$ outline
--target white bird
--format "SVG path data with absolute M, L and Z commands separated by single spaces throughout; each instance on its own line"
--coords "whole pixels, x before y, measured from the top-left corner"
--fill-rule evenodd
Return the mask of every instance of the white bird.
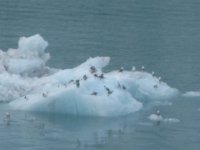
M 145 68 L 146 67 L 142 66 L 141 69 L 144 70 Z
M 8 112 L 7 111 L 5 115 L 6 119 L 10 119 L 10 113 Z
M 160 82 L 162 78 L 160 77 L 158 77 L 158 79 Z
M 132 71 L 136 71 L 136 67 L 134 65 L 132 68 Z

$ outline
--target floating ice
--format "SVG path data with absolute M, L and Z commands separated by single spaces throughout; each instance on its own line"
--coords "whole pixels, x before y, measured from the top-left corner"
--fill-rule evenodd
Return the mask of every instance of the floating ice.
M 165 83 L 161 81 L 156 77 L 151 74 L 144 71 L 128 71 L 124 70 L 120 71 L 112 71 L 105 74 L 102 69 L 110 63 L 110 57 L 98 57 L 90 58 L 78 66 L 70 69 L 53 69 L 45 65 L 51 56 L 45 50 L 48 44 L 39 34 L 33 36 L 20 38 L 17 49 L 10 49 L 6 52 L 0 50 L 0 93 L 1 101 L 10 101 L 9 106 L 13 109 L 19 110 L 34 111 L 79 115 L 102 116 L 118 116 L 132 113 L 141 109 L 144 101 L 165 100 L 173 97 L 178 94 L 178 90 L 170 87 Z
M 155 114 L 151 114 L 148 118 L 152 121 L 158 122 L 163 121 L 163 117 L 160 115 Z
M 176 118 L 165 118 L 163 121 L 167 123 L 176 123 L 180 122 L 180 120 Z
M 155 104 L 157 106 L 171 106 L 172 104 L 172 102 L 166 101 L 156 101 Z
M 148 118 L 150 118 L 148 119 L 155 122 L 159 122 L 172 123 L 176 123 L 180 122 L 180 120 L 176 118 L 164 118 L 160 115 L 155 114 L 151 114 Z
M 189 91 L 183 94 L 182 95 L 182 96 L 187 97 L 200 97 L 200 92 L 198 91 Z
M 0 51 L 0 55 L 1 59 L 0 64 L 0 71 L 3 72 L 7 71 L 9 73 L 13 74 L 28 75 L 36 73 L 42 70 L 44 70 L 45 66 L 45 64 L 48 60 L 50 57 L 49 53 L 45 53 L 45 49 L 48 45 L 48 44 L 39 34 L 29 37 L 24 37 L 20 38 L 18 45 L 18 49 L 10 49 L 6 52 Z

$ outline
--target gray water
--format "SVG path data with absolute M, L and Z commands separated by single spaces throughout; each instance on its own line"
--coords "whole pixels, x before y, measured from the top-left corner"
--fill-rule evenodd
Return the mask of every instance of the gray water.
M 70 68 L 75 66 L 86 60 L 89 56 L 110 56 L 112 60 L 110 65 L 106 70 L 115 69 L 122 65 L 127 69 L 131 69 L 133 65 L 137 67 L 144 65 L 147 71 L 155 71 L 157 76 L 162 76 L 163 80 L 171 86 L 177 88 L 182 92 L 189 91 L 200 91 L 200 49 L 200 1 L 196 0 L 185 1 L 181 0 L 169 0 L 165 1 L 157 0 L 67 0 L 0 0 L 0 48 L 6 50 L 11 47 L 16 48 L 17 44 L 18 38 L 22 36 L 29 36 L 38 33 L 42 35 L 49 43 L 48 51 L 51 53 L 51 59 L 48 66 L 59 68 Z M 33 114 L 22 112 L 11 112 L 11 122 L 8 126 L 2 118 L 6 110 L 3 109 L 3 104 L 1 104 L 0 114 L 1 118 L 0 125 L 0 150 L 42 150 L 59 149 L 63 150 L 68 149 L 125 149 L 129 150 L 164 149 L 199 150 L 200 146 L 200 113 L 198 110 L 200 107 L 200 102 L 199 98 L 184 98 L 180 97 L 175 99 L 170 100 L 173 104 L 170 106 L 152 106 L 146 110 L 125 117 L 113 118 L 97 118 L 70 116 L 59 116 L 51 114 Z M 157 109 L 161 110 L 162 116 L 177 118 L 181 121 L 178 123 L 162 123 L 158 126 L 149 121 L 147 117 Z

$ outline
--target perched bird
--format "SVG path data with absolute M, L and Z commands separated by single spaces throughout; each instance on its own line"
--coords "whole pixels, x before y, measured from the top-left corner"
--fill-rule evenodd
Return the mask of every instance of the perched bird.
M 95 67 L 93 66 L 90 67 L 90 72 L 93 73 L 95 73 L 97 71 Z
M 124 70 L 124 68 L 122 66 L 119 70 L 119 72 L 123 72 Z
M 122 89 L 125 90 L 126 90 L 126 88 L 123 84 Z
M 134 65 L 132 68 L 132 71 L 136 71 L 136 67 Z
M 108 96 L 112 94 L 114 92 L 112 91 L 108 91 L 107 95 L 108 93 Z
M 160 112 L 158 109 L 155 114 L 151 114 L 149 117 L 150 120 L 156 122 L 157 125 L 160 125 L 161 121 L 163 121 L 163 117 L 162 117 Z
M 28 100 L 28 98 L 25 94 L 24 99 L 27 100 Z
M 102 73 L 103 74 L 99 75 L 99 78 L 102 79 L 104 78 L 104 74 Z
M 78 80 L 76 80 L 76 86 L 78 89 L 80 85 L 80 81 Z
M 98 77 L 98 75 L 96 74 L 94 74 L 94 77 Z
M 104 86 L 105 90 L 106 89 L 108 96 L 114 92 L 112 91 L 108 88 L 109 87 Z
M 85 74 L 83 77 L 83 80 L 87 80 L 87 76 Z
M 43 97 L 47 97 L 48 93 L 49 92 L 43 92 L 42 95 Z
M 95 95 L 95 97 L 98 93 L 94 91 L 95 92 L 93 92 L 89 95 Z
M 71 80 L 67 83 L 69 84 L 74 82 L 74 80 Z
M 10 119 L 10 115 L 11 116 L 9 112 L 6 112 L 5 117 L 6 119 Z
M 144 71 L 145 67 L 143 66 L 142 65 L 141 70 Z

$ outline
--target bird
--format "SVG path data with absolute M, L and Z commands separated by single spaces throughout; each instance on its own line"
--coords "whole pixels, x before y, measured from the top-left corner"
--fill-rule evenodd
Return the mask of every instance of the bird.
M 42 95 L 43 97 L 47 97 L 48 93 L 49 92 L 43 92 Z
M 157 110 L 156 113 L 157 116 L 160 116 L 161 115 L 159 110 Z
M 87 76 L 85 74 L 83 77 L 84 80 L 87 80 Z
M 95 67 L 93 66 L 90 67 L 90 72 L 93 73 L 95 73 L 97 71 Z
M 80 81 L 78 80 L 76 80 L 76 86 L 78 89 L 80 85 Z
M 108 91 L 108 96 L 114 92 L 112 91 Z
M 10 119 L 10 115 L 11 116 L 9 112 L 5 112 L 7 113 L 5 115 L 6 119 Z
M 28 98 L 25 94 L 24 99 L 27 100 L 28 100 Z
M 71 80 L 67 83 L 69 84 L 74 82 L 74 80 Z
M 126 88 L 123 84 L 122 89 L 125 90 L 126 90 Z
M 98 77 L 98 75 L 96 74 L 94 74 L 94 77 Z
M 94 92 L 91 93 L 91 95 L 95 95 L 95 97 L 98 93 L 94 91 Z
M 108 88 L 109 87 L 104 86 L 105 90 L 106 89 L 108 96 L 114 92 L 112 91 Z
M 145 67 L 143 66 L 142 65 L 141 70 L 144 71 Z
M 132 68 L 132 71 L 135 71 L 136 69 L 136 67 L 134 65 Z
M 99 75 L 99 78 L 102 79 L 104 78 L 104 74 L 102 73 L 103 74 Z
M 119 72 L 123 72 L 124 70 L 124 68 L 122 66 L 119 70 Z
M 158 77 L 158 79 L 160 82 L 162 78 L 160 77 Z

